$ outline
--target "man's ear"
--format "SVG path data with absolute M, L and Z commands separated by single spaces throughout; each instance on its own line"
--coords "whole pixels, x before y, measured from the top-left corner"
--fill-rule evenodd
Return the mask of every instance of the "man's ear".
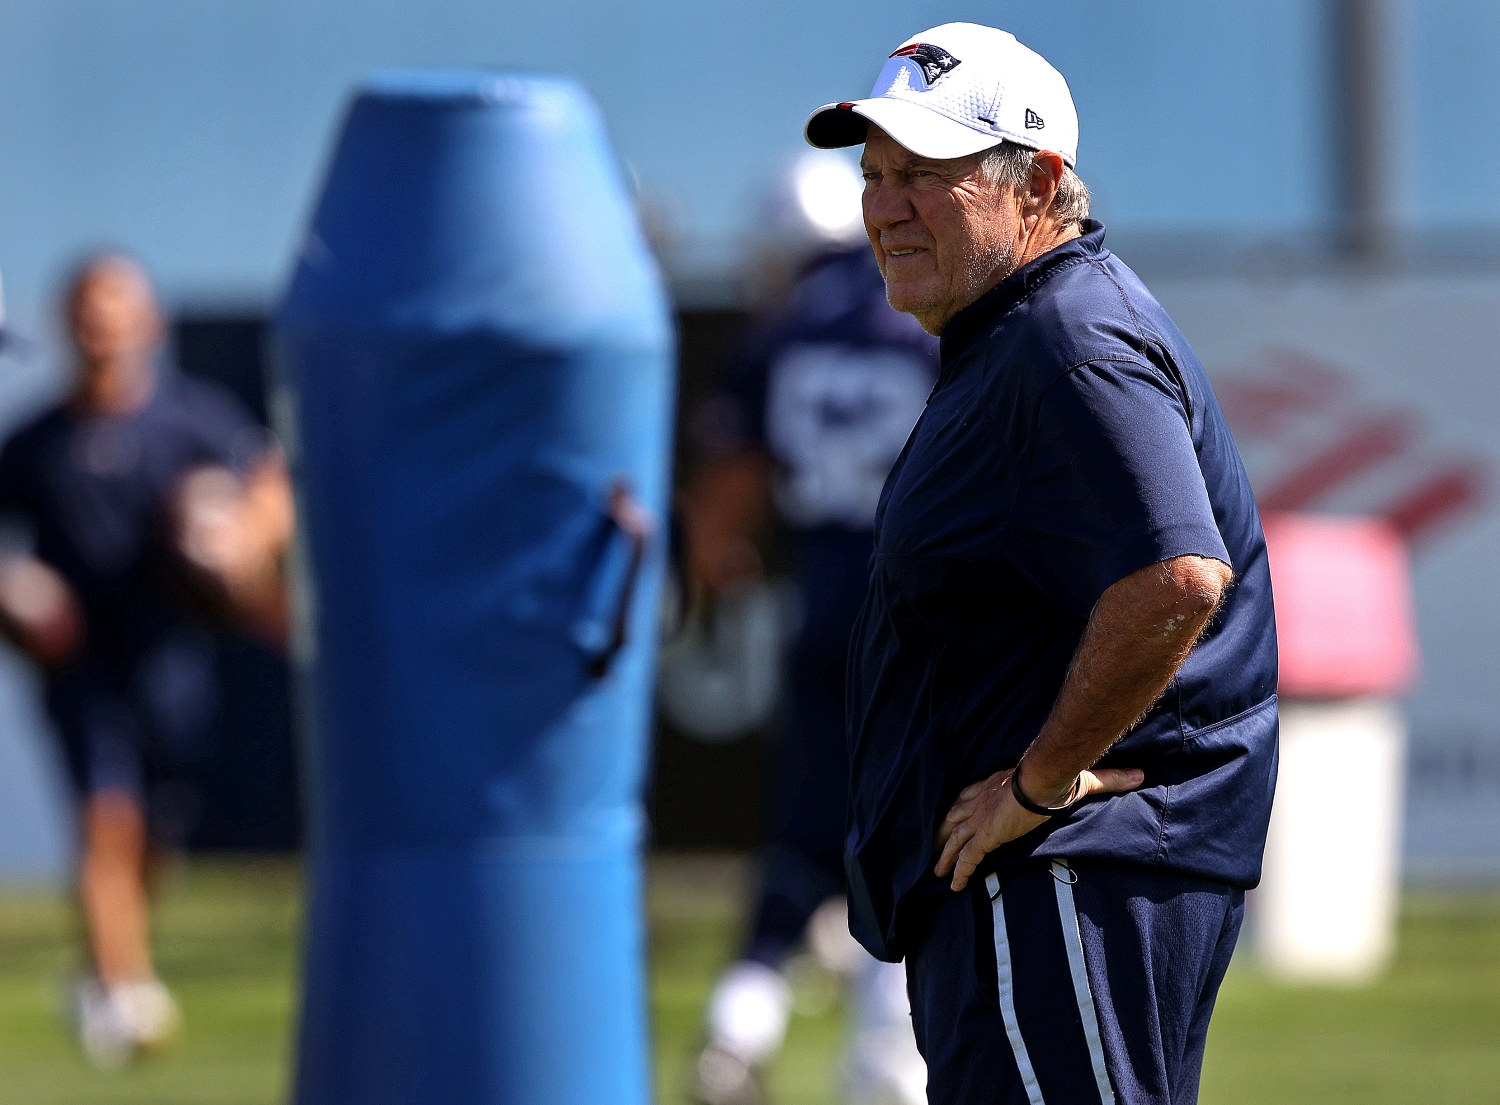
M 1053 151 L 1038 151 L 1033 157 L 1028 185 L 1028 193 L 1024 216 L 1030 217 L 1043 215 L 1051 206 L 1066 166 L 1061 156 Z

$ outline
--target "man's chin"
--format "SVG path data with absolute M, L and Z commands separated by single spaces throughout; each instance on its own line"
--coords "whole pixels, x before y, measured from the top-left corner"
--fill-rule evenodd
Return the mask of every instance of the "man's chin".
M 887 279 L 886 284 L 888 302 L 892 308 L 899 312 L 916 315 L 932 309 L 935 305 L 933 301 L 934 297 L 930 289 L 905 281 L 891 281 Z
M 944 302 L 934 295 L 931 290 L 903 282 L 892 282 L 888 280 L 886 284 L 888 302 L 895 311 L 911 315 L 931 334 L 938 334 L 949 313 L 944 310 Z M 940 329 L 933 329 L 933 325 L 937 325 Z

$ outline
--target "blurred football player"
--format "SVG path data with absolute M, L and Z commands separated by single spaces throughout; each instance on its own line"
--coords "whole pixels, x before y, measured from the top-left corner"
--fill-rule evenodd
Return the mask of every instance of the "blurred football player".
M 935 381 L 937 345 L 913 320 L 891 309 L 860 220 L 861 179 L 849 160 L 819 153 L 797 162 L 763 223 L 763 253 L 752 291 L 762 303 L 737 355 L 694 418 L 693 432 L 703 460 L 683 502 L 690 571 L 709 591 L 720 595 L 763 573 L 754 538 L 772 512 L 786 535 L 802 610 L 788 658 L 779 763 L 773 779 L 775 819 L 747 943 L 714 989 L 707 1015 L 707 1045 L 697 1060 L 695 1092 L 702 1105 L 748 1105 L 763 1100 L 760 1071 L 783 1044 L 792 998 L 781 969 L 789 954 L 808 938 L 849 980 L 850 1037 L 845 1066 L 845 1094 L 852 1103 L 925 1101 L 925 1072 L 912 1035 L 901 966 L 877 963 L 848 937 L 842 902 L 848 766 L 844 733 L 845 657 L 851 628 L 864 596 L 876 506 L 881 489 Z
M 83 1047 L 94 1062 L 110 1068 L 171 1042 L 181 1023 L 175 1002 L 155 974 L 148 931 L 151 876 L 182 842 L 197 816 L 192 770 L 206 753 L 216 715 L 217 676 L 213 629 L 230 619 L 273 641 L 284 635 L 286 614 L 279 564 L 293 527 L 289 487 L 282 462 L 267 437 L 226 393 L 158 367 L 164 324 L 147 278 L 131 260 L 109 254 L 84 263 L 68 287 L 65 317 L 76 354 L 77 376 L 69 397 L 15 433 L 0 454 L 0 514 L 29 537 L 29 548 L 0 555 L 0 629 L 42 667 L 48 708 L 76 796 L 80 815 L 78 887 L 91 968 L 76 990 L 74 1011 Z

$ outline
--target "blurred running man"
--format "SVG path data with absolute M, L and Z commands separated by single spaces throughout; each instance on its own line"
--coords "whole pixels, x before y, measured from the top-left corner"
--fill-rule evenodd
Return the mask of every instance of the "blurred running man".
M 780 1049 L 790 1013 L 790 992 L 780 969 L 821 905 L 837 938 L 825 953 L 849 977 L 850 1034 L 844 1092 L 855 1105 L 921 1103 L 925 1073 L 912 1036 L 902 970 L 871 959 L 846 938 L 843 860 L 848 775 L 843 697 L 849 633 L 865 591 L 876 500 L 936 377 L 936 343 L 911 319 L 892 310 L 859 223 L 857 173 L 844 159 L 824 153 L 798 163 L 779 211 L 767 219 L 777 247 L 763 274 L 796 255 L 803 263 L 799 276 L 761 312 L 715 394 L 697 414 L 698 443 L 708 458 L 686 498 L 689 554 L 696 576 L 720 594 L 762 570 L 752 539 L 772 507 L 788 537 L 802 620 L 789 654 L 779 762 L 773 779 L 775 824 L 763 867 L 761 890 L 742 957 L 719 981 L 709 1005 L 707 1048 L 698 1059 L 696 1094 L 703 1105 L 751 1105 L 762 1100 L 757 1071 Z M 798 243 L 785 224 L 798 215 L 808 223 Z
M 47 704 L 80 807 L 79 895 L 92 969 L 77 989 L 75 1011 L 82 1044 L 95 1063 L 111 1067 L 170 1042 L 181 1021 L 174 1001 L 155 975 L 150 948 L 148 893 L 153 870 L 182 843 L 197 814 L 192 768 L 207 750 L 217 710 L 213 623 L 231 617 L 272 640 L 284 633 L 285 608 L 278 560 L 291 535 L 291 508 L 285 471 L 265 434 L 224 393 L 156 367 L 164 326 L 147 280 L 136 264 L 108 255 L 84 264 L 68 289 L 67 318 L 79 371 L 70 397 L 17 432 L 0 454 L 0 515 L 29 536 L 30 551 L 11 550 L 0 559 L 0 628 L 43 667 Z
M 819 108 L 806 124 L 807 140 L 819 147 L 863 146 L 865 223 L 892 303 L 942 339 L 940 380 L 881 495 L 869 587 L 850 649 L 851 826 L 847 852 L 852 930 L 875 956 L 906 961 L 914 1019 L 934 1105 L 1183 1105 L 1195 1101 L 1210 1012 L 1240 927 L 1245 889 L 1258 881 L 1276 768 L 1276 642 L 1264 542 L 1249 483 L 1203 369 L 1185 339 L 1137 277 L 1109 252 L 1074 168 L 1079 124 L 1066 82 L 1055 69 L 1004 31 L 951 23 L 910 38 L 889 56 L 869 98 Z

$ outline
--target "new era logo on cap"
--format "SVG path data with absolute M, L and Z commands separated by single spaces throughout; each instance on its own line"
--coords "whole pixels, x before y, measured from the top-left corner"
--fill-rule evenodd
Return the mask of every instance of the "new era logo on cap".
M 1077 114 L 1065 80 L 1057 70 L 1006 32 L 972 23 L 950 23 L 928 30 L 907 40 L 889 56 L 868 98 L 824 106 L 810 116 L 804 133 L 813 146 L 832 148 L 861 144 L 872 122 L 909 150 L 924 157 L 947 159 L 977 153 L 1007 140 L 1035 149 L 1047 149 L 1059 153 L 1070 167 L 1076 163 Z

